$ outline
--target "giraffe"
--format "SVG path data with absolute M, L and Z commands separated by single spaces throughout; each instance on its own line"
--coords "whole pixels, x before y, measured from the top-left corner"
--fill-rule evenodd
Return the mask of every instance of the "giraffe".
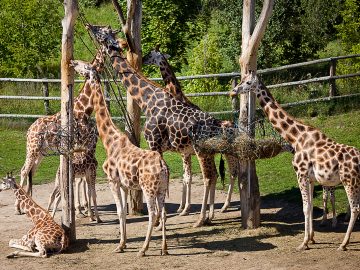
M 56 150 L 61 143 L 55 135 L 58 134 L 59 128 L 61 124 L 60 116 L 60 112 L 56 113 L 56 114 L 39 118 L 28 128 L 26 139 L 26 157 L 25 162 L 21 170 L 21 177 L 20 186 L 23 186 L 25 180 L 27 183 L 27 191 L 31 196 L 32 190 L 32 177 L 35 173 L 40 163 L 44 157 L 43 153 L 47 148 Z M 77 172 L 76 170 L 84 166 L 84 164 L 89 166 L 88 171 L 93 170 L 93 165 L 97 163 L 95 156 L 95 152 L 97 140 L 92 140 L 90 134 L 93 130 L 93 124 L 90 118 L 94 108 L 89 103 L 89 94 L 84 91 L 85 87 L 84 86 L 74 101 L 74 117 L 77 130 L 75 138 L 83 144 L 86 142 L 87 148 L 85 152 L 75 152 L 73 158 L 74 174 L 83 174 L 84 168 Z M 96 202 L 96 192 L 95 188 L 96 174 L 96 169 L 95 174 L 93 173 L 87 175 L 87 182 L 89 185 L 89 202 L 93 199 L 95 208 L 97 207 Z M 15 202 L 15 214 L 21 214 L 17 200 Z M 93 62 L 102 60 L 100 55 L 97 54 Z M 96 218 L 98 222 L 102 222 L 97 214 Z M 46 134 L 41 137 L 40 134 Z
M 150 149 L 158 152 L 162 155 L 163 151 L 173 151 L 188 155 L 194 151 L 198 159 L 203 176 L 204 190 L 202 204 L 199 219 L 195 222 L 194 227 L 198 227 L 210 222 L 214 217 L 214 206 L 215 188 L 217 177 L 217 172 L 214 158 L 214 154 L 205 153 L 194 150 L 191 140 L 190 134 L 194 126 L 200 126 L 209 131 L 226 128 L 221 121 L 214 118 L 207 113 L 193 108 L 178 100 L 155 83 L 147 79 L 130 65 L 123 53 L 122 49 L 110 27 L 95 26 L 88 24 L 87 27 L 109 56 L 113 67 L 119 78 L 122 83 L 134 100 L 139 106 L 146 118 L 144 129 L 144 135 Z M 210 205 L 208 217 L 206 219 L 208 200 Z
M 5 190 L 12 189 L 19 203 L 21 208 L 32 221 L 35 226 L 26 233 L 21 239 L 12 239 L 8 242 L 10 247 L 21 249 L 25 251 L 16 251 L 8 255 L 7 258 L 19 257 L 22 256 L 43 257 L 43 258 L 47 257 L 49 252 L 54 252 L 59 253 L 65 250 L 69 244 L 68 238 L 64 231 L 54 220 L 49 213 L 38 205 L 33 200 L 22 187 L 17 184 L 12 174 L 7 174 L 7 177 L 3 178 L 3 181 L 0 187 L 0 191 Z
M 159 49 L 159 44 L 156 47 L 143 57 L 143 65 L 154 65 L 159 67 L 161 75 L 165 84 L 165 89 L 177 99 L 197 110 L 201 110 L 198 106 L 192 103 L 184 94 L 182 90 L 181 85 L 167 60 L 171 56 L 161 53 Z M 190 200 L 191 196 L 190 192 L 192 179 L 191 166 L 188 167 L 191 162 L 191 155 L 195 154 L 194 150 L 192 153 L 186 156 L 182 155 L 183 167 L 184 174 L 183 177 L 183 184 L 182 197 L 178 211 L 181 215 L 188 214 L 191 203 Z M 234 157 L 230 155 L 225 155 L 226 161 L 227 161 L 230 173 L 230 180 L 226 199 L 223 206 L 219 212 L 225 212 L 230 205 L 232 193 L 233 191 L 235 180 L 238 174 L 238 160 Z M 234 126 L 234 124 L 229 122 L 229 126 Z M 224 121 L 225 126 L 228 121 Z
M 91 204 L 89 200 L 85 199 L 85 210 L 88 209 L 87 213 L 91 222 L 97 220 L 97 224 L 102 222 L 99 216 L 97 205 L 95 185 L 96 183 L 96 171 L 98 163 L 95 157 L 95 151 L 97 140 L 97 136 L 93 136 L 91 144 L 88 151 L 84 152 L 75 153 L 72 161 L 73 167 L 74 176 L 76 185 L 76 198 L 75 205 L 76 213 L 77 217 L 81 217 L 85 215 L 81 212 L 80 195 L 80 187 L 83 176 L 88 190 L 84 190 L 84 196 L 88 195 L 89 199 L 92 198 L 94 207 L 95 217 L 93 212 L 91 209 Z M 60 168 L 59 166 L 56 176 L 55 181 L 55 185 L 52 193 L 49 198 L 49 201 L 47 209 L 49 211 L 52 204 L 54 202 L 52 214 L 53 218 L 55 216 L 56 210 L 61 198 L 60 193 Z
M 328 202 L 328 198 L 330 195 L 330 200 L 332 208 L 332 228 L 336 228 L 337 224 L 337 220 L 335 204 L 335 186 L 323 186 L 323 194 L 322 198 L 323 206 L 323 215 L 321 223 L 321 226 L 324 226 L 326 222 L 328 213 L 327 202 Z
M 346 234 L 338 250 L 346 250 L 354 224 L 360 211 L 360 151 L 353 147 L 338 143 L 328 137 L 319 130 L 311 126 L 306 125 L 302 123 L 286 113 L 276 101 L 263 83 L 258 78 L 255 72 L 251 72 L 232 90 L 231 95 L 253 91 L 259 99 L 260 105 L 274 127 L 286 141 L 291 144 L 295 152 L 292 163 L 297 176 L 299 186 L 302 197 L 305 220 L 305 234 L 303 242 L 297 249 L 302 250 L 308 249 L 308 242 L 314 243 L 313 214 L 313 200 L 314 180 L 318 181 L 321 185 L 332 187 L 342 183 L 345 189 L 349 202 L 351 211 L 351 215 Z
M 89 87 L 92 94 L 90 101 L 93 105 L 95 110 L 95 116 L 100 139 L 103 143 L 107 157 L 103 165 L 103 169 L 108 178 L 110 187 L 116 203 L 120 226 L 121 240 L 114 252 L 123 252 L 126 245 L 126 206 L 128 189 L 142 190 L 147 204 L 149 218 L 149 222 L 145 241 L 137 256 L 144 256 L 148 248 L 154 224 L 161 213 L 161 218 L 159 228 L 162 228 L 162 246 L 161 255 L 168 255 L 167 248 L 165 230 L 166 215 L 165 208 L 165 197 L 168 190 L 169 180 L 169 172 L 166 164 L 162 157 L 158 152 L 150 150 L 144 150 L 132 144 L 128 137 L 117 128 L 113 123 L 106 105 L 97 72 L 87 63 L 80 61 L 72 61 L 72 65 L 77 72 L 90 79 L 86 80 L 86 86 Z

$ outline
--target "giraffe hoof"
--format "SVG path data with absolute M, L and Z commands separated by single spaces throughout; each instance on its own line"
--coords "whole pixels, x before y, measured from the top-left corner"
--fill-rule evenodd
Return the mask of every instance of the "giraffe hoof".
M 309 247 L 305 244 L 301 244 L 301 245 L 297 247 L 297 249 L 298 251 L 309 250 Z
M 181 216 L 185 216 L 189 215 L 189 212 L 185 210 L 184 210 L 178 215 Z
M 124 251 L 124 247 L 119 245 L 113 252 L 116 253 L 123 253 Z
M 141 250 L 140 250 L 137 255 L 139 257 L 144 257 L 145 255 L 145 251 Z
M 228 206 L 225 207 L 224 205 L 220 210 L 221 214 L 222 213 L 228 212 L 227 211 Z
M 204 224 L 204 220 L 200 219 L 202 220 L 198 220 L 193 226 L 194 228 L 203 226 Z
M 103 221 L 99 218 L 97 218 L 96 222 L 97 220 L 97 223 L 103 223 Z
M 208 217 L 204 222 L 204 225 L 213 225 L 212 220 L 211 221 Z
M 339 251 L 347 251 L 347 250 L 346 246 L 342 246 L 342 245 L 336 250 Z
M 166 250 L 162 250 L 161 252 L 161 256 L 165 256 L 169 255 L 168 251 Z
M 16 254 L 14 253 L 12 253 L 8 255 L 7 254 L 6 258 L 11 259 L 11 258 L 15 258 Z

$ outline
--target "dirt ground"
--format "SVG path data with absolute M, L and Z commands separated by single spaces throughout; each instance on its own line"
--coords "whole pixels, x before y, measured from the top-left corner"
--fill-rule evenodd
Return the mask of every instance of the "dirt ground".
M 262 199 L 261 215 L 262 227 L 255 230 L 244 230 L 240 228 L 240 219 L 238 195 L 234 195 L 234 201 L 229 212 L 225 213 L 219 212 L 226 195 L 224 191 L 216 191 L 216 212 L 213 225 L 193 229 L 192 224 L 197 220 L 203 190 L 201 181 L 197 176 L 194 180 L 192 202 L 193 200 L 192 212 L 189 216 L 181 217 L 175 214 L 180 198 L 181 181 L 176 179 L 171 181 L 170 196 L 167 200 L 168 217 L 167 222 L 167 233 L 169 256 L 160 256 L 161 242 L 161 233 L 155 231 L 146 257 L 138 258 L 137 253 L 144 240 L 147 223 L 147 216 L 137 217 L 128 217 L 128 243 L 125 253 L 112 253 L 119 241 L 119 232 L 115 204 L 107 184 L 99 184 L 97 188 L 98 202 L 103 223 L 99 224 L 89 222 L 87 218 L 77 219 L 77 240 L 66 253 L 51 256 L 45 259 L 39 258 L 22 258 L 6 259 L 6 255 L 15 250 L 7 246 L 10 238 L 20 238 L 31 226 L 30 220 L 25 216 L 14 215 L 13 202 L 15 197 L 11 191 L 0 192 L 0 269 L 116 269 L 185 269 L 332 269 L 360 269 L 360 221 L 355 226 L 347 252 L 336 251 L 344 236 L 347 225 L 340 216 L 338 229 L 332 229 L 330 223 L 325 227 L 320 227 L 321 210 L 315 208 L 315 238 L 317 244 L 312 245 L 310 250 L 300 252 L 295 249 L 303 240 L 303 216 L 301 207 L 280 201 Z M 47 184 L 34 187 L 34 199 L 44 208 L 53 185 Z M 60 212 L 55 217 L 60 222 Z

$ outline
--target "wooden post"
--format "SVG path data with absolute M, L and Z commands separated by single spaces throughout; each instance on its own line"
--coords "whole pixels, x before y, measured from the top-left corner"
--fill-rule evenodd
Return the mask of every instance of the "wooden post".
M 244 0 L 243 5 L 242 38 L 242 51 L 240 59 L 241 75 L 242 78 L 249 74 L 250 70 L 257 70 L 257 51 L 261 40 L 264 34 L 266 26 L 271 14 L 274 0 L 264 0 L 262 11 L 260 15 L 258 23 L 255 26 L 255 0 Z M 256 168 L 255 161 L 240 161 L 239 183 L 238 181 L 241 200 L 241 212 L 242 226 L 245 228 L 252 229 L 260 226 L 260 196 L 258 180 L 256 173 Z M 253 122 L 255 111 L 255 97 L 254 93 L 242 94 L 240 100 L 240 106 L 239 125 L 240 129 L 247 131 L 249 135 L 253 137 L 255 133 Z
M 44 97 L 49 97 L 49 95 L 48 82 L 43 82 L 42 85 L 42 89 Z M 50 114 L 49 100 L 45 99 L 44 98 L 44 102 L 45 114 L 48 115 Z
M 329 83 L 330 87 L 329 92 L 329 96 L 332 97 L 337 95 L 336 84 L 336 80 L 331 78 L 332 77 L 336 75 L 336 64 L 337 60 L 335 59 L 331 59 L 330 64 L 330 69 L 329 74 L 330 78 Z
M 73 60 L 74 28 L 76 18 L 78 14 L 78 4 L 77 0 L 66 0 L 64 3 L 65 14 L 62 21 L 63 31 L 62 35 L 61 80 L 61 124 L 63 129 L 67 128 L 71 139 L 72 125 L 71 127 L 73 107 L 72 96 L 71 92 L 74 84 L 74 70 L 69 66 L 71 58 Z M 73 175 L 71 170 L 72 166 L 71 161 L 67 155 L 60 155 L 60 184 L 62 204 L 62 226 L 68 235 L 71 242 L 72 242 L 76 239 L 75 228 L 75 215 L 72 190 Z M 69 142 L 62 142 L 63 146 Z M 69 145 L 66 146 L 69 150 Z
M 128 51 L 127 58 L 130 63 L 137 71 L 141 71 L 142 62 L 141 45 L 141 32 L 142 10 L 142 0 L 127 0 L 128 10 L 128 16 L 132 10 L 133 15 L 128 17 L 127 21 L 129 34 L 132 39 L 132 44 L 133 46 L 132 51 Z M 130 138 L 133 138 L 133 143 L 138 146 L 140 146 L 140 142 L 141 124 L 140 120 L 141 112 L 140 108 L 133 99 L 129 93 L 127 93 L 127 110 L 129 113 L 131 120 L 133 124 L 133 134 L 131 134 Z M 143 195 L 141 190 L 130 190 L 129 195 L 130 193 L 129 212 L 130 215 L 137 215 L 141 213 L 143 209 Z

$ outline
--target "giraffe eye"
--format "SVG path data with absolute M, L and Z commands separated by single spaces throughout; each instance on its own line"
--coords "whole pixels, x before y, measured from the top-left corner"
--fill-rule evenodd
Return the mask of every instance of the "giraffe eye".
M 251 85 L 250 84 L 249 80 L 248 82 L 246 82 L 247 85 Z

